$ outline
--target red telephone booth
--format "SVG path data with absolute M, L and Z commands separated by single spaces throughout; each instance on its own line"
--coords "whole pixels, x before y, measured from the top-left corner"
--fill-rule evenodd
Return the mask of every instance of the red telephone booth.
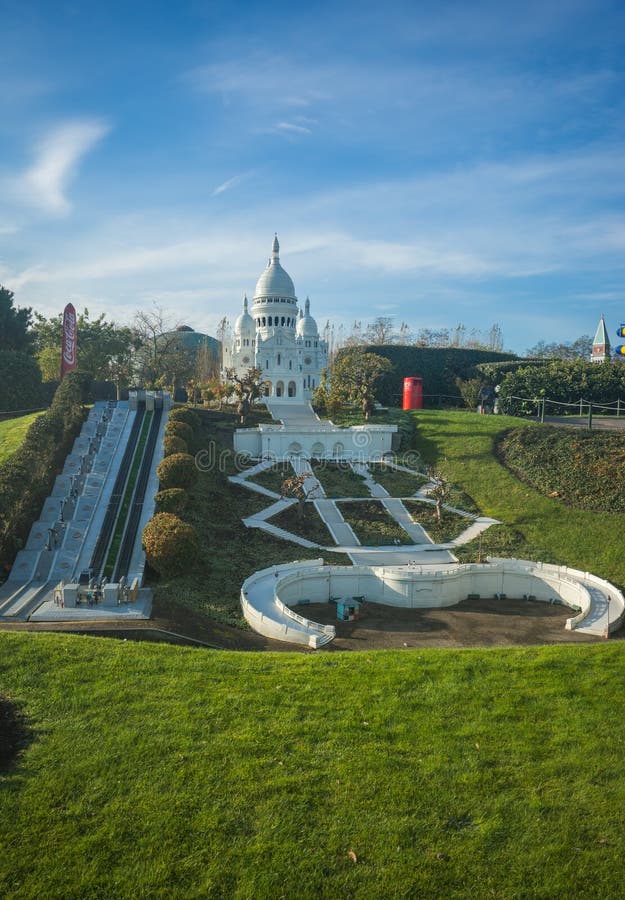
M 423 379 L 420 377 L 405 377 L 403 389 L 403 410 L 420 409 L 423 407 Z

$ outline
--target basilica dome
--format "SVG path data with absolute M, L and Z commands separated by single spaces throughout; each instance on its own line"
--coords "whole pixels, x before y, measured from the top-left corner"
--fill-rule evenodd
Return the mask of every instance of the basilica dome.
M 305 305 L 305 312 L 303 315 L 301 309 L 297 323 L 296 332 L 299 337 L 316 338 L 318 337 L 318 329 L 316 321 L 310 314 L 310 301 L 307 297 Z
M 276 297 L 296 300 L 294 284 L 291 278 L 281 265 L 279 259 L 279 243 L 276 235 L 273 241 L 272 254 L 267 266 L 258 280 L 255 291 L 254 300 L 267 297 Z
M 234 332 L 236 335 L 247 334 L 254 334 L 255 330 L 254 320 L 248 311 L 248 301 L 246 295 L 243 302 L 243 311 L 237 318 L 234 325 Z

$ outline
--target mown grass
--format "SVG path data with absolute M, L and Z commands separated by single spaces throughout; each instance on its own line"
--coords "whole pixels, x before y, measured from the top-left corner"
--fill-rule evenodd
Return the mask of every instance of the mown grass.
M 304 538 L 324 546 L 334 546 L 334 541 L 324 522 L 320 518 L 313 504 L 309 502 L 304 505 L 303 517 L 299 514 L 297 504 L 291 506 L 269 519 L 269 523 Z
M 149 583 L 154 592 L 155 610 L 174 602 L 196 609 L 218 622 L 248 628 L 240 609 L 240 590 L 242 582 L 255 571 L 263 567 L 303 559 L 317 558 L 324 555 L 323 551 L 296 546 L 257 529 L 247 529 L 242 520 L 267 507 L 269 499 L 228 481 L 227 476 L 237 471 L 237 461 L 231 448 L 227 443 L 227 425 L 232 423 L 233 414 L 196 410 L 201 417 L 201 428 L 193 452 L 205 453 L 207 461 L 200 462 L 197 482 L 189 491 L 189 502 L 183 517 L 192 524 L 197 532 L 200 546 L 194 567 L 180 576 L 158 579 L 152 572 Z M 344 564 L 345 560 L 329 552 L 324 558 L 331 564 Z
M 40 416 L 41 412 L 37 412 L 15 418 L 7 419 L 0 421 L 0 464 L 18 450 L 28 429 L 34 420 Z
M 495 448 L 504 433 L 519 424 L 518 419 L 504 416 L 480 416 L 473 412 L 429 411 L 414 412 L 417 424 L 415 447 L 425 461 L 443 470 L 455 484 L 472 498 L 480 512 L 504 522 L 507 539 L 500 530 L 496 540 L 508 548 L 508 554 L 570 566 L 589 571 L 612 581 L 621 587 L 625 585 L 625 556 L 617 536 L 623 532 L 625 520 L 621 514 L 598 513 L 566 507 L 556 498 L 549 498 L 518 479 L 497 460 Z M 462 552 L 463 560 L 475 559 L 490 539 L 488 530 L 484 536 Z M 467 509 L 464 503 L 453 504 Z
M 446 543 L 456 538 L 471 524 L 472 520 L 446 509 L 442 509 L 440 522 L 437 518 L 435 505 L 409 499 L 404 499 L 403 503 L 413 520 L 424 528 L 434 543 Z
M 595 512 L 625 512 L 625 432 L 603 432 L 565 429 L 544 425 L 539 427 L 522 426 L 514 429 L 504 435 L 497 448 L 499 456 L 517 476 L 541 492 L 555 497 L 569 505 Z
M 11 773 L 0 778 L 0 894 L 5 897 L 224 897 L 233 898 L 566 897 L 622 897 L 622 836 L 624 819 L 625 643 L 458 651 L 393 651 L 358 654 L 236 654 L 81 637 L 0 633 L 0 684 L 25 716 L 33 738 Z
M 250 477 L 248 481 L 253 481 L 261 486 L 280 495 L 282 485 L 285 480 L 295 476 L 294 470 L 288 461 L 282 461 L 274 464 L 271 468 L 260 472 Z
M 398 498 L 409 497 L 414 494 L 417 490 L 427 483 L 428 479 L 421 475 L 416 474 L 414 475 L 394 468 L 384 463 L 377 462 L 367 464 L 370 472 L 371 472 L 373 479 L 383 487 L 388 492 L 390 496 Z
M 342 516 L 352 529 L 363 546 L 382 546 L 394 544 L 412 544 L 413 542 L 409 535 L 400 527 L 382 505 L 381 501 L 370 500 L 366 501 L 344 502 L 338 503 Z
M 345 462 L 335 462 L 327 460 L 312 460 L 311 465 L 314 475 L 324 489 L 326 496 L 330 498 L 351 497 L 366 497 L 370 496 L 364 477 L 358 474 Z

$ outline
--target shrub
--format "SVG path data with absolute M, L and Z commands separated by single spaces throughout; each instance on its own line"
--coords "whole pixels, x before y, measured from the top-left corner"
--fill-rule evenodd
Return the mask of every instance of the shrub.
M 79 373 L 70 373 L 63 381 L 56 391 L 51 407 L 33 422 L 26 434 L 19 453 L 8 458 L 0 467 L 0 564 L 8 568 L 27 537 L 32 523 L 37 517 L 43 502 L 50 492 L 56 476 L 61 470 L 86 415 L 85 405 L 90 378 Z
M 189 496 L 185 490 L 181 488 L 171 488 L 159 492 L 155 495 L 156 513 L 172 513 L 179 516 L 185 508 L 189 500 Z
M 178 574 L 192 567 L 197 557 L 199 544 L 195 529 L 175 515 L 164 512 L 155 515 L 147 524 L 143 532 L 143 545 L 149 565 L 160 575 L 166 576 Z
M 42 406 L 41 372 L 35 359 L 22 352 L 11 350 L 0 350 L 0 411 L 32 410 Z
M 181 453 L 177 453 L 163 459 L 157 468 L 157 473 L 161 488 L 165 490 L 171 488 L 189 488 L 195 483 L 198 473 L 195 464 L 194 457 L 188 454 Z
M 198 431 L 200 424 L 200 418 L 196 412 L 187 407 L 176 407 L 170 411 L 168 422 L 175 421 L 182 422 L 189 425 L 194 431 Z
M 467 407 L 475 411 L 477 407 L 480 390 L 484 382 L 479 378 L 464 380 L 457 378 L 456 384 Z
M 175 454 L 188 454 L 188 446 L 185 440 L 175 435 L 166 435 L 164 439 L 164 453 L 165 457 Z
M 514 354 L 468 348 L 437 348 L 397 345 L 366 345 L 361 348 L 363 352 L 371 352 L 389 359 L 394 367 L 392 371 L 382 376 L 376 390 L 379 401 L 386 406 L 400 406 L 403 388 L 403 378 L 407 376 L 419 376 L 423 378 L 423 388 L 426 405 L 435 405 L 438 399 L 432 395 L 446 395 L 461 400 L 455 378 L 467 379 L 474 376 L 476 366 L 481 363 L 511 360 L 515 358 Z M 337 359 L 348 350 L 340 349 L 337 355 Z
M 169 436 L 174 436 L 180 438 L 186 442 L 188 446 L 192 445 L 194 438 L 193 428 L 188 424 L 174 420 L 175 421 L 168 421 L 165 427 L 165 434 Z

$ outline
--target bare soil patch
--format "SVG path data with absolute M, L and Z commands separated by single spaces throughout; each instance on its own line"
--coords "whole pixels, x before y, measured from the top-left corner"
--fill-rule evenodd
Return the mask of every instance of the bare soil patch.
M 500 600 L 486 599 L 465 600 L 453 607 L 424 609 L 406 609 L 387 606 L 367 601 L 360 607 L 360 619 L 355 622 L 342 622 L 336 619 L 336 605 L 329 603 L 310 604 L 294 607 L 296 612 L 322 624 L 333 624 L 336 628 L 336 638 L 327 646 L 327 650 L 358 650 L 416 648 L 451 648 L 592 642 L 604 639 L 565 630 L 565 621 L 572 613 L 564 607 L 550 605 L 546 603 L 511 599 Z

